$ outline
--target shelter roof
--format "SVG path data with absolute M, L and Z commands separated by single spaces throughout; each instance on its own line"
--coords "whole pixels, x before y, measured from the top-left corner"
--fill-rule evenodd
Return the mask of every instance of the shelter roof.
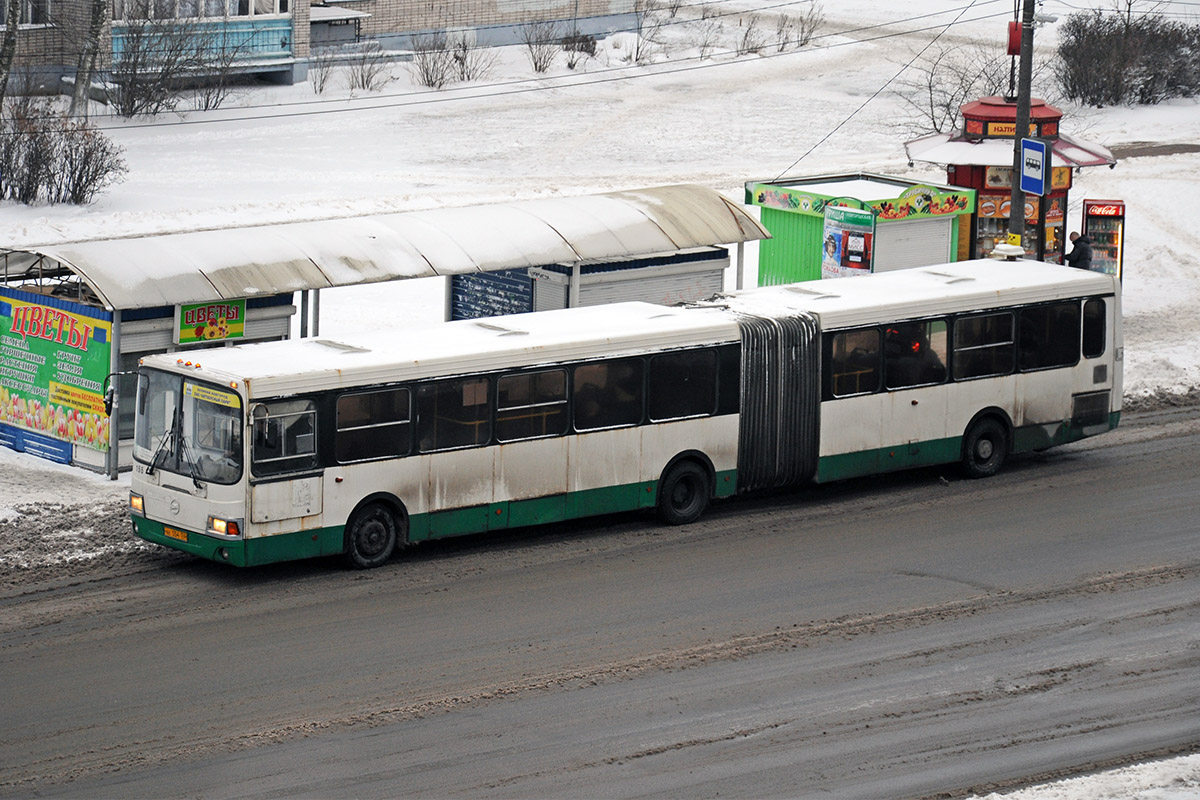
M 905 149 L 910 161 L 920 161 L 942 164 L 1000 166 L 1012 166 L 1013 160 L 1014 140 L 1010 138 L 966 139 L 957 131 L 953 133 L 931 134 L 906 142 Z M 1117 162 L 1111 151 L 1102 145 L 1060 134 L 1057 139 L 1048 140 L 1052 150 L 1052 166 L 1068 167 L 1114 166 Z
M 684 184 L 579 196 L 349 218 L 75 242 L 15 249 L 7 252 L 5 275 L 37 269 L 47 258 L 77 275 L 107 308 L 128 309 L 233 299 L 409 278 L 450 275 L 656 254 L 770 238 L 770 234 L 742 208 L 709 188 Z

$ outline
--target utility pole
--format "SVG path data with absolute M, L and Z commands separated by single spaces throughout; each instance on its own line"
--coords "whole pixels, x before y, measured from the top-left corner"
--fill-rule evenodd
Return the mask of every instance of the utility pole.
M 1025 221 L 1025 194 L 1021 188 L 1020 177 L 1022 173 L 1021 150 L 1021 140 L 1029 136 L 1031 93 L 1035 0 L 1023 0 L 1015 125 L 1011 197 L 1007 245 L 1024 248 Z

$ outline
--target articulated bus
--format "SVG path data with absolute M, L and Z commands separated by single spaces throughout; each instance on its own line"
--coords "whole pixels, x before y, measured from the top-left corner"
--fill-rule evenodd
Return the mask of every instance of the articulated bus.
M 1120 284 L 1111 276 L 1034 262 L 971 261 L 868 276 L 755 289 L 678 307 L 628 303 L 451 322 L 343 341 L 312 339 L 207 349 L 146 357 L 139 369 L 131 511 L 135 533 L 151 542 L 240 567 L 337 553 L 358 569 L 382 565 L 401 547 L 426 540 L 635 509 L 654 509 L 666 524 L 685 524 L 699 518 L 711 500 L 760 489 L 836 480 L 917 466 L 958 462 L 972 478 L 993 475 L 1011 453 L 1044 449 L 1116 428 L 1123 394 Z

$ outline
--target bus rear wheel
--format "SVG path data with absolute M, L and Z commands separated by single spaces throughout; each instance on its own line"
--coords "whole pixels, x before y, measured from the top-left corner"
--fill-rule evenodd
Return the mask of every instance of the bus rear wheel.
M 967 475 L 972 478 L 981 478 L 993 476 L 999 472 L 1008 455 L 1008 444 L 1007 433 L 1003 425 L 991 417 L 977 421 L 970 427 L 963 441 L 963 466 Z
M 661 481 L 659 489 L 658 516 L 662 522 L 672 525 L 690 524 L 700 517 L 707 507 L 711 493 L 711 484 L 708 473 L 703 467 L 693 461 L 681 461 L 671 467 Z
M 393 554 L 397 546 L 398 526 L 395 515 L 387 508 L 380 504 L 370 504 L 356 513 L 347 527 L 344 559 L 349 566 L 358 569 L 374 568 L 386 563 Z

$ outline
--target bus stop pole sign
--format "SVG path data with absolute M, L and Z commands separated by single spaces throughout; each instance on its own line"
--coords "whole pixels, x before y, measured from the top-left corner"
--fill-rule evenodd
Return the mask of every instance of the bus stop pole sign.
M 1023 137 L 1021 141 L 1021 166 L 1020 187 L 1023 192 L 1040 196 L 1044 196 L 1049 183 L 1050 165 L 1050 156 L 1046 141 Z

